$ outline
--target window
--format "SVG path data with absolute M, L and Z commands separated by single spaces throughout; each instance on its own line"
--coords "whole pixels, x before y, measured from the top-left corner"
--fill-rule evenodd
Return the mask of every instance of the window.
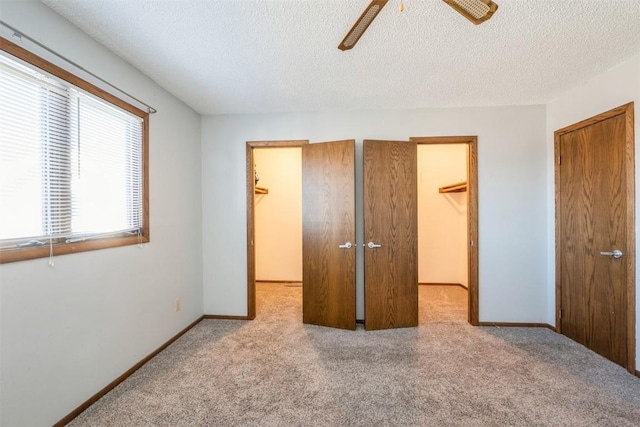
M 138 109 L 4 39 L 0 39 L 2 51 L 0 58 L 0 186 L 0 263 L 140 243 L 149 241 L 148 191 L 148 113 Z

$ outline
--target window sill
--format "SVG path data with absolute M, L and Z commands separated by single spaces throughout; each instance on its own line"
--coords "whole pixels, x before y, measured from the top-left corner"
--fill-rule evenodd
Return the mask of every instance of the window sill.
M 111 238 L 73 243 L 53 244 L 53 256 L 69 254 L 115 247 L 134 245 L 141 243 L 148 243 L 150 240 L 148 235 L 140 238 L 137 236 Z M 33 259 L 50 257 L 50 248 L 48 244 L 43 246 L 22 248 L 8 249 L 0 252 L 0 264 Z

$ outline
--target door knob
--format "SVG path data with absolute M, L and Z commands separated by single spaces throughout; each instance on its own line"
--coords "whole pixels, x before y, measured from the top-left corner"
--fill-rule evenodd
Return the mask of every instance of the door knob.
M 371 241 L 366 245 L 371 249 L 375 248 L 379 248 L 383 245 L 377 244 L 376 244 L 372 241 Z
M 615 249 L 617 250 L 615 250 L 611 252 L 600 252 L 600 255 L 614 257 L 612 258 L 618 259 L 622 257 L 623 255 L 623 253 L 619 250 Z
M 344 244 L 339 245 L 339 248 L 344 248 L 349 249 L 353 246 L 351 242 L 347 242 Z

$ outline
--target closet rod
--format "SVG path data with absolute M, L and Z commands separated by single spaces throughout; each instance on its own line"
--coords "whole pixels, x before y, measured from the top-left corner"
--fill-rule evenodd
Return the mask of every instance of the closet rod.
M 14 32 L 14 36 L 20 39 L 24 38 L 28 40 L 41 48 L 63 60 L 69 64 L 86 73 L 113 89 L 146 107 L 149 114 L 153 114 L 158 111 L 154 108 L 135 97 L 130 94 L 82 67 L 80 65 L 29 36 L 12 26 L 1 20 L 0 19 L 0 24 L 5 27 Z

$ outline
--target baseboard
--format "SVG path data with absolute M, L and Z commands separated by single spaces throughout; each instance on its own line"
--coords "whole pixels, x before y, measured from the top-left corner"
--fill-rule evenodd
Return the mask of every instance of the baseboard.
M 201 317 L 204 319 L 211 319 L 230 320 L 253 320 L 246 316 L 241 316 L 221 315 L 206 315 L 206 314 Z
M 468 290 L 468 288 L 463 285 L 459 283 L 449 283 L 429 282 L 419 282 L 418 284 L 422 286 L 457 286 L 462 288 L 466 290 Z
M 110 383 L 105 387 L 59 421 L 53 425 L 56 427 L 62 427 L 69 423 L 114 388 L 129 377 L 136 371 L 170 345 L 196 325 L 206 316 L 201 316 L 181 331 L 158 348 Z
M 356 319 L 356 324 L 364 324 L 365 322 L 365 320 L 363 319 Z
M 635 371 L 635 375 L 636 377 L 640 377 L 640 371 L 636 370 Z
M 256 283 L 302 283 L 302 281 L 297 280 L 291 281 L 293 280 L 256 280 Z
M 549 324 L 545 323 L 528 323 L 506 322 L 478 322 L 478 326 L 506 327 L 531 327 L 546 328 L 551 330 L 555 332 L 555 328 Z

